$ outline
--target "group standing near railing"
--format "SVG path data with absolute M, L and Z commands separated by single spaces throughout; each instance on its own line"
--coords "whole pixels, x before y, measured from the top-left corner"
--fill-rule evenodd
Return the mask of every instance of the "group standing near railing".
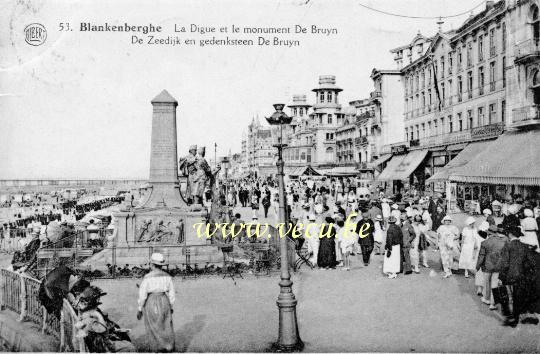
M 57 338 L 60 344 L 58 351 L 86 352 L 85 344 L 83 339 L 76 337 L 76 332 L 75 324 L 78 320 L 77 314 L 69 302 L 65 298 L 63 301 L 63 306 L 58 320 L 53 314 L 47 314 L 45 309 L 40 303 L 38 297 L 40 281 L 22 273 L 18 273 L 3 269 L 0 272 L 0 308 L 3 310 L 7 309 L 19 314 L 19 322 L 26 321 L 30 321 L 40 326 L 43 333 L 47 333 Z

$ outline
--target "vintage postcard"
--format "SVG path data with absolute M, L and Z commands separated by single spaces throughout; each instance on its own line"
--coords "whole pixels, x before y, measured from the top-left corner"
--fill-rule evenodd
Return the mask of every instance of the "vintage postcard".
M 21 352 L 539 352 L 540 295 L 540 0 L 183 0 L 131 1 L 3 0 L 0 18 L 0 351 Z

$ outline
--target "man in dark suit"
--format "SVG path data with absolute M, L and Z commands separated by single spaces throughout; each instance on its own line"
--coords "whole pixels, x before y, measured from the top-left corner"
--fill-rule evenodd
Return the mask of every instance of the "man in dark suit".
M 362 220 L 357 223 L 356 232 L 359 236 L 358 242 L 359 242 L 362 252 L 362 256 L 365 266 L 368 266 L 370 259 L 371 254 L 373 250 L 374 244 L 374 225 L 373 221 L 369 217 L 369 213 L 364 211 Z
M 403 241 L 401 249 L 402 251 L 402 269 L 406 275 L 410 274 L 412 273 L 412 269 L 410 257 L 410 250 L 412 242 L 416 236 L 416 234 L 408 216 L 406 211 L 402 211 L 401 216 L 402 223 L 401 228 L 403 237 Z

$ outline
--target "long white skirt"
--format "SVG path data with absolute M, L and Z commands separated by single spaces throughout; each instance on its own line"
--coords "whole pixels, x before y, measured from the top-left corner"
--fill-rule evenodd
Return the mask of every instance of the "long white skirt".
M 388 273 L 398 273 L 400 270 L 400 245 L 393 245 L 392 248 L 390 257 L 387 257 L 386 255 L 388 251 L 385 252 L 384 260 L 383 265 L 383 273 L 387 274 Z

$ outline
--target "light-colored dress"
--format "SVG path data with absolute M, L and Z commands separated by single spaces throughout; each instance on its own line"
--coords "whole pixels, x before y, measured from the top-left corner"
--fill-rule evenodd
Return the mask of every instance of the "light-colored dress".
M 420 225 L 417 223 L 413 223 L 412 226 L 415 232 L 416 237 L 415 237 L 411 243 L 411 247 L 409 251 L 410 258 L 411 264 L 416 269 L 419 265 L 419 243 L 421 232 Z
M 166 273 L 161 270 L 157 269 L 145 275 L 139 289 L 139 300 L 138 298 L 139 311 L 143 311 L 143 317 L 147 336 L 145 341 L 149 347 L 149 352 L 172 352 L 175 348 L 175 335 L 173 325 L 171 310 L 175 300 L 175 292 L 171 277 Z
M 478 242 L 478 237 L 476 228 L 467 226 L 465 226 L 462 231 L 462 240 L 461 251 L 459 261 L 459 268 L 464 269 L 471 270 L 476 268 L 475 255 L 475 248 Z
M 374 230 L 375 228 L 374 235 L 374 241 L 382 244 L 385 242 L 386 238 L 385 232 L 382 228 L 381 223 L 382 222 L 376 221 L 374 223 Z
M 440 254 L 443 268 L 446 273 L 450 273 L 450 269 L 455 269 L 454 261 L 456 253 L 459 255 L 459 246 L 455 243 L 459 236 L 459 231 L 457 227 L 453 225 L 441 225 L 437 230 L 439 245 Z
M 345 228 L 341 228 L 337 236 L 340 241 L 340 247 L 343 254 L 347 252 L 352 253 L 354 249 L 354 245 L 358 242 L 358 234 L 355 233 L 354 227 L 351 226 L 347 234 Z
M 526 217 L 521 221 L 521 225 L 523 236 L 519 238 L 521 242 L 533 246 L 539 246 L 537 234 L 538 227 L 537 223 L 535 219 L 531 217 Z
M 387 274 L 390 273 L 398 273 L 400 270 L 401 263 L 400 258 L 400 245 L 393 245 L 392 248 L 390 257 L 387 257 L 388 250 L 385 253 L 383 264 L 383 273 Z

